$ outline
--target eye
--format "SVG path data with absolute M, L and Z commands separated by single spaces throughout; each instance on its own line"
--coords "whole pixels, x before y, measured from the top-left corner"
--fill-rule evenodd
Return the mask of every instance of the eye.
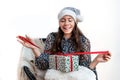
M 60 22 L 65 22 L 65 20 L 63 19 L 61 19 Z
M 69 22 L 72 22 L 74 20 L 72 19 L 68 19 Z
M 60 22 L 65 22 L 65 20 L 61 20 Z

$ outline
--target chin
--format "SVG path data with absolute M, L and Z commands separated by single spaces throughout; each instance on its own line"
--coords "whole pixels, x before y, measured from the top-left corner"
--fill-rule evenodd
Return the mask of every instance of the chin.
M 71 31 L 64 31 L 64 34 L 71 34 L 73 32 Z

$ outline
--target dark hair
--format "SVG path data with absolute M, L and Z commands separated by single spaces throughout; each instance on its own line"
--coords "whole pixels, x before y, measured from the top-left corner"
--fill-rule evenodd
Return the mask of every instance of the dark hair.
M 76 23 L 75 22 L 75 26 L 72 32 L 72 39 L 74 40 L 75 46 L 76 51 L 80 51 L 82 48 L 80 38 L 80 36 L 83 36 L 83 34 L 78 27 Z M 49 50 L 54 53 L 55 52 L 61 52 L 62 51 L 61 48 L 61 41 L 63 37 L 64 33 L 63 32 L 60 28 L 59 26 L 58 30 L 58 34 L 57 32 L 55 36 L 56 36 L 55 42 L 53 44 L 52 48 Z

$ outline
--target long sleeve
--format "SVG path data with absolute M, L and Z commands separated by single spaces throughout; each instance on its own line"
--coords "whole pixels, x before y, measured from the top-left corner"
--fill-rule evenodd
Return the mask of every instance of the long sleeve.
M 86 54 L 86 55 L 83 56 L 85 57 L 81 56 L 80 55 L 80 60 L 79 61 L 80 65 L 87 67 L 88 67 L 90 70 L 89 66 L 91 62 L 91 55 L 90 54 Z M 91 47 L 90 42 L 87 38 L 83 36 L 81 39 L 81 42 L 83 47 L 82 47 L 81 51 L 85 52 L 89 52 Z M 92 69 L 91 70 L 95 73 L 96 77 L 96 80 L 98 80 L 98 76 L 97 73 L 96 68 Z
M 45 70 L 49 68 L 49 53 L 43 52 L 45 53 L 41 53 L 39 57 L 36 57 L 35 61 L 35 65 L 40 69 Z M 55 39 L 55 36 L 54 38 L 53 33 L 50 33 L 47 37 L 45 43 L 45 51 L 49 50 L 51 47 Z
M 89 54 L 84 54 L 84 56 L 82 55 L 80 55 L 79 61 L 80 65 L 87 67 L 89 67 L 89 65 L 91 62 L 91 55 Z M 86 37 L 82 36 L 81 35 L 81 40 L 80 38 L 82 45 L 81 51 L 84 52 L 89 52 L 91 47 L 90 42 Z

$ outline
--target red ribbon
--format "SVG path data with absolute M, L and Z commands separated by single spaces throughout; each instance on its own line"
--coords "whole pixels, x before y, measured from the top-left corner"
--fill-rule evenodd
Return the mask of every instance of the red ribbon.
M 73 65 L 72 62 L 73 64 L 72 56 L 70 56 L 70 71 L 73 71 Z
M 60 52 L 59 51 L 55 56 L 56 66 L 56 70 L 58 68 L 57 63 L 57 56 L 56 55 L 63 56 L 69 56 L 70 58 L 70 71 L 73 71 L 73 66 L 72 62 L 73 64 L 72 56 L 74 55 L 87 54 L 108 54 L 110 52 L 108 51 L 96 51 L 94 52 L 80 52 L 68 53 L 64 54 Z
M 93 52 L 78 52 L 68 53 L 64 54 L 60 52 L 57 53 L 57 55 L 74 55 L 87 54 L 108 54 L 110 52 L 108 51 L 97 51 Z
M 40 47 L 33 43 L 28 39 L 25 37 L 21 36 L 17 36 L 17 38 L 21 39 L 22 41 L 27 42 L 34 46 L 38 48 L 40 48 Z
M 65 54 L 62 56 L 69 56 L 70 58 L 70 71 L 73 71 L 73 66 L 72 62 L 73 64 L 72 55 L 70 54 Z

